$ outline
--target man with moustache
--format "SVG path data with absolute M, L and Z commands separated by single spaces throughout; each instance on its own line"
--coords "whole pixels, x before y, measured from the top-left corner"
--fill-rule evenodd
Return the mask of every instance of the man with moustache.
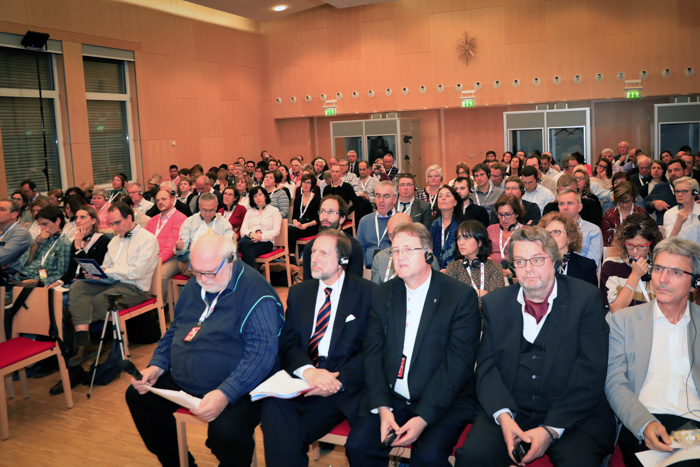
M 135 424 L 146 446 L 164 466 L 179 465 L 176 425 L 173 414 L 180 406 L 149 391 L 149 387 L 184 391 L 202 399 L 198 409 L 190 411 L 209 423 L 207 445 L 222 465 L 250 465 L 254 450 L 253 432 L 260 420 L 261 405 L 252 403 L 248 393 L 264 380 L 273 369 L 278 347 L 278 335 L 284 323 L 283 308 L 275 291 L 260 274 L 239 260 L 233 238 L 207 233 L 194 244 L 191 255 L 192 273 L 197 278 L 186 285 L 176 305 L 175 320 L 160 341 L 147 367 L 141 370 L 142 379 L 133 379 L 126 393 L 127 403 Z M 189 464 L 194 466 L 194 457 L 189 453 Z

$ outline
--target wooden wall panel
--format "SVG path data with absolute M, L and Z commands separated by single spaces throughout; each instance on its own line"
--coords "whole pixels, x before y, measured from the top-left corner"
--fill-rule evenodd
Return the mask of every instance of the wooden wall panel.
M 637 0 L 587 0 L 589 14 L 587 18 L 587 36 L 591 37 L 596 36 L 615 34 L 631 34 L 633 27 L 633 22 L 628 20 L 632 5 Z
M 87 110 L 87 105 L 85 97 L 85 84 L 83 64 L 82 49 L 80 44 L 69 42 L 63 42 L 63 56 L 65 72 L 65 77 L 66 95 L 73 96 L 77 98 L 68 100 L 69 128 L 71 141 L 75 143 L 90 143 Z
M 345 97 L 338 103 L 338 112 L 342 114 L 358 112 L 369 107 L 367 92 L 368 88 L 363 85 L 361 59 L 353 59 L 355 60 L 330 61 L 330 82 L 334 85 L 329 87 L 324 93 L 331 95 L 341 91 Z M 322 115 L 321 107 L 322 103 L 319 99 L 317 95 L 312 95 L 313 100 L 308 106 L 312 111 L 306 110 L 305 115 Z M 357 91 L 360 96 L 356 99 L 352 97 L 352 91 Z
M 205 170 L 211 166 L 217 166 L 230 161 L 231 158 L 226 156 L 224 153 L 224 146 L 223 137 L 216 136 L 214 137 L 201 137 L 199 143 L 199 160 Z
M 139 11 L 138 7 L 114 2 L 109 2 L 109 22 L 108 29 L 110 38 L 134 42 L 138 43 L 140 40 Z
M 74 184 L 78 186 L 83 183 L 89 183 L 93 182 L 93 171 L 91 155 L 91 149 L 89 141 L 85 143 L 72 142 L 70 149 L 65 151 L 66 155 L 70 153 L 72 158 L 81 162 L 73 165 Z
M 250 67 L 261 67 L 261 61 L 262 50 L 261 41 L 261 36 L 250 33 L 236 31 L 234 35 L 236 39 L 233 45 L 236 51 L 237 63 L 238 65 Z
M 172 83 L 171 60 L 166 56 L 155 54 L 143 53 L 141 63 L 137 65 L 137 82 L 139 93 L 139 109 L 141 120 L 142 137 L 144 140 L 169 138 L 172 134 L 172 121 L 173 115 L 171 97 L 174 93 Z
M 664 28 L 661 34 L 660 25 L 676 23 L 676 1 L 662 2 L 657 2 L 653 0 L 635 0 L 636 4 L 631 13 L 634 26 L 632 33 L 632 42 L 634 46 L 632 50 L 632 71 L 636 76 L 641 70 L 645 70 L 649 73 L 658 73 L 665 67 L 676 69 L 676 54 L 669 54 L 669 50 L 674 50 L 676 43 L 676 28 Z M 656 30 L 660 33 L 652 33 Z
M 476 9 L 493 7 L 500 6 L 504 6 L 504 0 L 466 0 L 467 9 Z
M 299 98 L 299 93 L 298 66 L 287 66 L 283 67 L 271 68 L 269 77 L 273 102 L 279 97 L 282 101 L 281 105 L 275 102 L 273 109 L 273 113 L 276 118 L 286 118 L 294 115 L 295 105 L 289 101 L 292 96 Z
M 391 20 L 393 17 L 394 2 L 385 2 L 381 3 L 370 4 L 358 7 L 360 15 L 360 22 L 370 22 L 387 20 Z
M 139 8 L 140 32 L 142 51 L 147 53 L 167 55 L 171 53 L 171 37 L 175 32 L 172 28 L 172 16 L 145 8 Z
M 300 31 L 311 29 L 326 28 L 328 25 L 327 15 L 328 7 L 322 6 L 323 7 L 314 8 L 302 11 L 297 14 L 297 30 Z
M 418 65 L 430 61 L 430 54 L 426 52 L 424 53 L 404 54 L 396 56 L 397 90 L 397 110 L 406 109 L 427 108 L 431 106 L 431 98 L 428 92 L 422 94 L 418 91 L 421 85 L 427 85 L 431 80 L 430 70 L 426 67 Z M 403 87 L 408 87 L 408 94 L 404 95 L 401 91 Z
M 622 72 L 629 76 L 632 69 L 631 59 L 632 43 L 631 34 L 619 34 L 617 35 L 596 36 L 588 38 L 588 48 L 587 52 L 590 72 L 589 86 L 591 98 L 601 98 L 611 96 L 623 96 L 625 82 L 617 81 L 617 73 Z M 603 73 L 603 81 L 597 82 L 592 78 L 598 73 Z
M 538 87 L 545 87 L 547 91 L 546 98 L 547 101 L 555 102 L 560 101 L 572 101 L 588 99 L 589 95 L 590 81 L 592 81 L 587 75 L 581 75 L 582 79 L 580 83 L 575 83 L 572 76 L 562 77 L 561 83 L 559 85 L 555 85 L 551 80 L 547 80 L 541 85 Z
M 673 80 L 676 86 L 676 92 L 681 93 L 696 93 L 700 92 L 700 81 L 699 77 L 700 69 L 700 57 L 698 53 L 700 49 L 700 27 L 693 29 L 685 29 L 677 31 L 678 41 L 678 70 L 672 70 Z M 687 67 L 693 67 L 696 74 L 691 77 L 687 77 L 684 72 Z
M 334 95 L 337 91 L 332 92 L 327 91 L 330 87 L 330 74 L 328 44 L 328 32 L 327 28 L 300 30 L 298 36 L 300 54 L 298 74 L 299 83 L 297 99 L 302 102 L 305 95 L 317 96 L 324 92 Z
M 394 45 L 394 25 L 392 20 L 384 20 L 361 23 L 362 51 L 362 79 L 363 87 L 367 90 L 375 90 L 374 104 L 377 109 L 389 109 L 396 108 L 396 97 L 397 87 Z M 392 89 L 393 95 L 388 98 L 383 92 L 388 88 Z
M 676 20 L 679 29 L 697 28 L 697 19 L 700 18 L 700 3 L 696 0 L 676 0 L 677 8 L 677 16 Z
M 543 79 L 543 71 L 546 67 L 546 47 L 544 42 L 512 43 L 506 46 L 507 66 L 507 74 L 501 89 L 505 89 L 508 103 L 544 102 L 547 97 L 546 85 L 533 86 L 532 80 L 535 76 Z M 514 79 L 519 79 L 520 87 L 513 87 L 512 83 Z
M 109 14 L 110 12 L 109 3 L 103 0 L 69 0 L 69 11 L 72 31 L 79 33 L 98 36 L 109 31 Z
M 221 59 L 221 51 L 225 46 L 226 42 L 225 37 L 224 28 L 195 21 L 193 23 L 193 43 L 195 58 L 200 61 L 217 62 Z
M 505 25 L 506 29 L 505 38 L 507 44 L 545 41 L 545 19 L 544 0 L 505 0 Z
M 300 51 L 297 38 L 296 19 L 296 15 L 292 15 L 266 24 L 261 29 L 263 42 L 265 45 L 265 52 L 269 67 L 291 66 L 298 64 L 298 57 Z
M 172 139 L 176 144 L 173 149 L 177 155 L 177 160 L 182 164 L 189 166 L 193 166 L 199 155 L 199 143 L 201 127 L 197 117 L 199 110 L 199 103 L 198 99 L 190 98 L 176 98 L 172 100 L 172 106 L 174 115 L 172 131 Z
M 395 38 L 394 37 L 396 55 L 401 54 L 421 52 L 430 52 L 430 36 L 429 5 L 423 0 L 407 0 L 403 2 L 398 2 L 394 4 Z
M 431 15 L 430 19 L 431 67 L 431 82 L 429 87 L 434 89 L 438 84 L 442 84 L 447 88 L 453 88 L 458 82 L 464 84 L 467 78 L 467 69 L 465 64 L 458 60 L 456 49 L 457 41 L 463 34 L 466 28 L 466 13 L 462 11 Z
M 550 82 L 555 75 L 570 78 L 577 74 L 585 77 L 589 74 L 588 69 L 586 43 L 581 36 L 581 32 L 585 30 L 587 14 L 585 2 L 550 2 L 545 3 L 547 78 Z
M 329 51 L 331 61 L 342 60 L 360 59 L 362 56 L 361 37 L 359 28 L 360 20 L 360 10 L 357 8 L 340 9 L 332 8 L 327 9 L 327 18 L 329 33 Z
M 25 0 L 0 0 L 0 11 L 2 11 L 2 17 L 3 21 L 18 23 L 27 23 L 26 6 Z M 0 181 L 4 180 L 5 176 L 3 172 L 0 176 Z
M 70 31 L 70 17 L 69 4 L 68 0 L 26 0 L 26 7 L 27 23 L 32 26 L 37 27 L 50 28 L 59 30 Z
M 430 14 L 448 13 L 450 12 L 461 11 L 466 9 L 466 0 L 429 0 Z
M 467 69 L 469 78 L 468 83 L 471 87 L 477 80 L 483 84 L 490 83 L 497 79 L 503 80 L 505 76 L 506 65 L 504 7 L 494 7 L 469 10 L 467 14 L 467 31 L 477 38 L 477 56 L 469 62 Z

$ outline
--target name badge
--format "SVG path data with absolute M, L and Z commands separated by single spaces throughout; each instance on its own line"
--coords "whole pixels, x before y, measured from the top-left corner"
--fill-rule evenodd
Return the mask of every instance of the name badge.
M 48 275 L 47 274 L 47 270 L 42 268 L 38 270 L 39 277 L 42 281 L 43 280 L 47 279 Z
M 185 342 L 191 342 L 195 337 L 202 327 L 198 325 L 192 328 L 187 334 L 184 339 Z
M 402 355 L 400 366 L 397 377 L 399 379 L 403 379 L 404 375 L 407 358 L 405 355 Z

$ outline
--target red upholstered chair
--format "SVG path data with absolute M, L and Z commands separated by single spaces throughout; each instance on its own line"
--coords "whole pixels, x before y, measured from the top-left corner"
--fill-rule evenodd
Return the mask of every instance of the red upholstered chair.
M 303 265 L 303 259 L 299 252 L 299 247 L 307 245 L 310 242 L 316 238 L 316 234 L 312 236 L 306 237 L 298 239 L 295 248 L 295 253 L 296 263 L 299 267 Z
M 177 274 L 171 278 L 169 283 L 170 287 L 169 300 L 169 312 L 170 322 L 172 323 L 174 319 L 174 309 L 179 297 L 180 287 L 184 287 L 191 278 L 183 274 Z
M 119 311 L 119 317 L 121 330 L 123 331 L 125 358 L 131 357 L 128 348 L 128 337 L 126 329 L 126 322 L 127 320 L 152 310 L 157 310 L 160 327 L 161 336 L 165 333 L 166 329 L 163 300 L 162 285 L 162 263 L 160 258 L 158 258 L 156 268 L 152 278 L 149 293 L 152 297 L 142 303 Z
M 270 263 L 275 260 L 280 258 L 284 258 L 286 264 L 287 284 L 291 287 L 290 255 L 288 237 L 288 219 L 282 219 L 279 235 L 273 240 L 273 250 L 269 253 L 257 257 L 255 262 L 265 264 L 266 276 L 266 280 L 270 283 Z
M 356 228 L 355 217 L 355 213 L 354 211 L 348 215 L 345 222 L 343 224 L 341 228 L 342 232 L 346 230 L 351 229 L 352 235 L 354 237 L 356 237 Z
M 73 403 L 70 380 L 63 356 L 56 341 L 37 341 L 20 336 L 20 334 L 49 336 L 50 318 L 49 313 L 53 313 L 57 327 L 58 334 L 62 339 L 62 292 L 57 290 L 38 287 L 34 289 L 23 307 L 18 311 L 13 320 L 11 340 L 0 342 L 0 406 L 0 435 L 4 441 L 9 438 L 9 428 L 7 404 L 8 391 L 12 398 L 14 394 L 12 387 L 12 374 L 18 370 L 25 398 L 29 398 L 29 393 L 25 367 L 50 357 L 56 356 L 58 360 L 61 378 L 65 390 L 64 394 L 67 408 L 72 408 Z M 54 294 L 53 309 L 49 310 L 48 301 L 49 294 Z M 0 322 L 4 323 L 5 315 L 4 305 L 0 310 Z M 15 300 L 22 288 L 15 288 L 14 293 Z M 3 328 L 0 340 L 5 340 L 5 333 Z M 4 287 L 1 287 L 0 293 L 4 300 Z

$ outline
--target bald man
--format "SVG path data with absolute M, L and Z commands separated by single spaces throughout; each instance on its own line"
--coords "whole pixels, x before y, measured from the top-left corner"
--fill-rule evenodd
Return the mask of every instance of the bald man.
M 371 273 L 371 281 L 377 284 L 381 284 L 396 276 L 391 259 L 391 246 L 382 250 L 375 255 L 372 262 Z M 409 223 L 413 222 L 410 215 L 406 213 L 400 212 L 392 215 L 387 224 L 387 235 L 390 242 L 393 240 L 393 232 L 396 226 L 403 223 Z M 435 260 L 430 266 L 435 270 L 439 270 L 439 266 Z

